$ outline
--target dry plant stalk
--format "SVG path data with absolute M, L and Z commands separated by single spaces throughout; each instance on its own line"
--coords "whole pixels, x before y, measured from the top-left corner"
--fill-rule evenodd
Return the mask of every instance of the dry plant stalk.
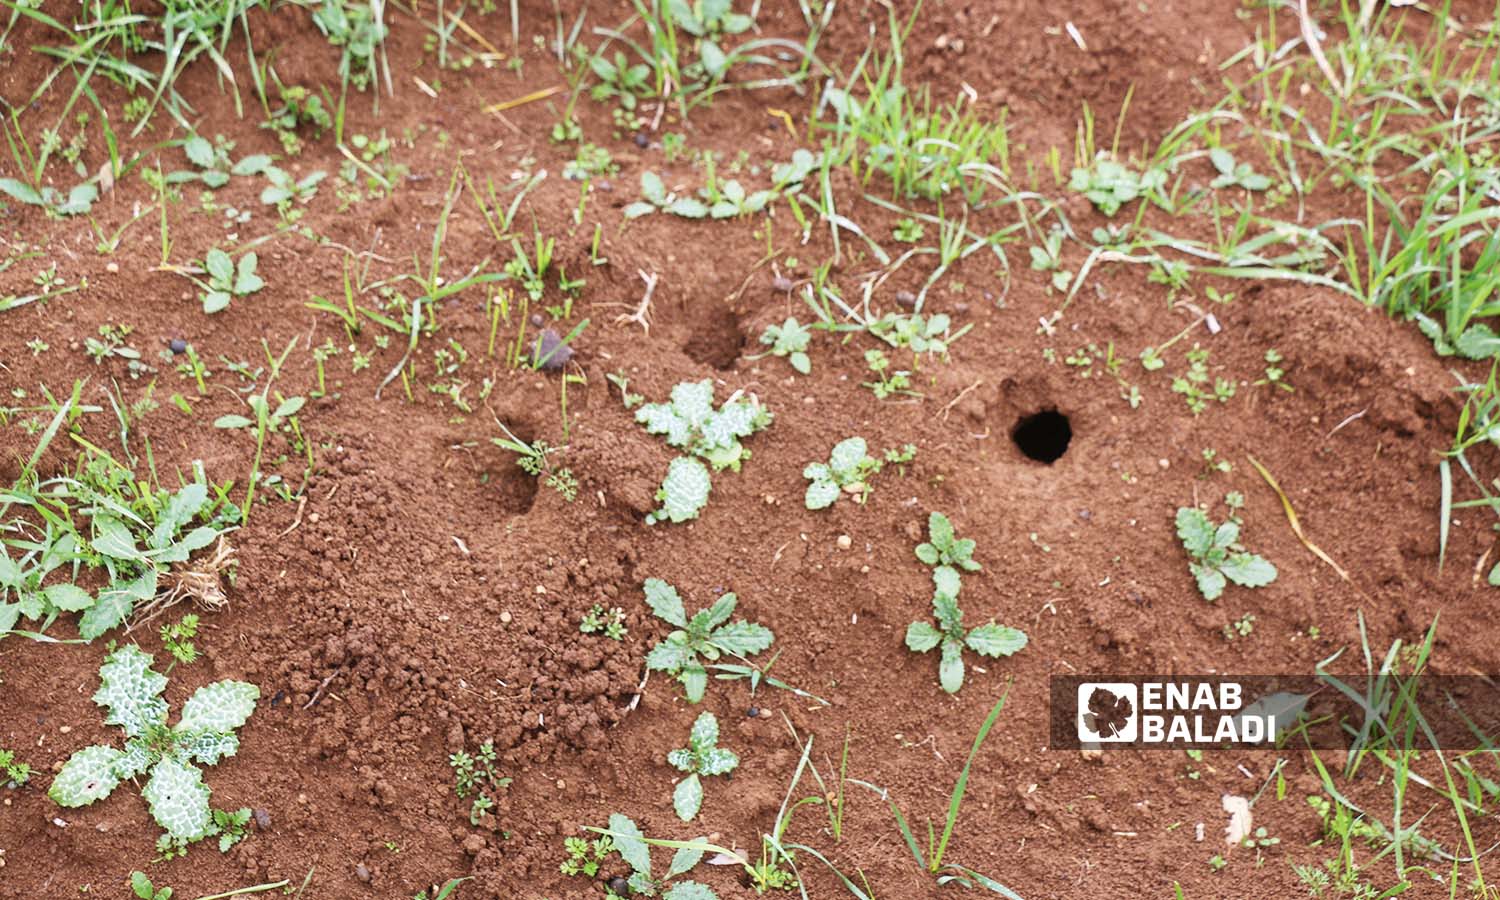
M 199 609 L 217 613 L 229 604 L 221 584 L 222 573 L 235 563 L 235 550 L 221 534 L 212 555 L 193 564 L 193 568 L 171 572 L 173 582 L 170 588 L 159 591 L 151 601 L 135 613 L 127 625 L 127 630 L 144 625 L 162 613 L 186 599 L 191 599 Z

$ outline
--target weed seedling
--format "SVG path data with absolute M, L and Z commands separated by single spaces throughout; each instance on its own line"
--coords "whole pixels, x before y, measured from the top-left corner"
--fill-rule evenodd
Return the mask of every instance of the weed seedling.
M 1166 185 L 1166 173 L 1159 169 L 1150 169 L 1140 174 L 1117 161 L 1101 156 L 1088 168 L 1073 168 L 1069 188 L 1084 194 L 1105 216 L 1114 216 L 1124 204 L 1159 191 Z
M 863 505 L 870 493 L 869 478 L 881 470 L 884 463 L 868 455 L 865 439 L 855 436 L 844 440 L 835 445 L 827 463 L 814 462 L 807 465 L 802 474 L 811 482 L 805 493 L 806 509 L 817 510 L 829 507 L 844 493 L 848 493 Z
M 175 890 L 168 886 L 156 887 L 151 879 L 142 871 L 133 871 L 130 878 L 131 891 L 138 900 L 171 900 Z
M 1277 571 L 1273 564 L 1261 557 L 1247 552 L 1239 544 L 1240 525 L 1232 520 L 1216 526 L 1202 510 L 1196 507 L 1185 507 L 1178 510 L 1176 516 L 1176 531 L 1189 557 L 1191 572 L 1203 597 L 1210 602 L 1218 599 L 1230 581 L 1249 589 L 1271 584 L 1277 577 Z
M 564 848 L 568 855 L 559 866 L 560 873 L 570 876 L 581 875 L 591 879 L 597 875 L 601 865 L 615 849 L 612 839 L 606 835 L 596 839 L 591 842 L 579 837 L 566 837 L 564 843 Z
M 675 628 L 647 654 L 647 668 L 673 675 L 683 683 L 687 699 L 693 704 L 701 701 L 708 682 L 707 671 L 700 657 L 714 663 L 724 653 L 746 662 L 746 657 L 767 650 L 774 640 L 773 633 L 761 624 L 742 621 L 728 622 L 737 604 L 736 594 L 726 593 L 719 597 L 711 607 L 701 610 L 688 619 L 682 599 L 675 588 L 661 579 L 648 578 L 644 586 L 646 600 L 655 615 Z
M 642 200 L 631 203 L 624 208 L 623 213 L 626 219 L 635 219 L 659 211 L 690 219 L 701 219 L 710 215 L 710 207 L 698 199 L 691 197 L 679 197 L 668 192 L 660 176 L 650 171 L 643 171 L 640 177 Z
M 699 715 L 690 732 L 688 747 L 671 751 L 667 757 L 667 762 L 688 775 L 677 783 L 673 797 L 673 808 L 682 821 L 691 821 L 702 807 L 703 789 L 700 776 L 728 775 L 739 765 L 739 757 L 734 752 L 718 746 L 719 728 L 716 717 L 709 711 Z
M 200 298 L 205 313 L 210 314 L 216 313 L 228 307 L 234 297 L 243 297 L 261 290 L 266 284 L 256 272 L 258 260 L 254 252 L 247 253 L 240 257 L 238 264 L 234 263 L 226 252 L 214 247 L 206 254 L 204 268 L 209 276 L 207 281 L 190 276 L 202 291 Z
M 579 486 L 577 480 L 569 468 L 554 465 L 549 458 L 554 454 L 562 452 L 566 449 L 554 447 L 539 439 L 529 443 L 523 442 L 497 420 L 507 436 L 503 438 L 490 438 L 493 443 L 516 454 L 517 465 L 529 475 L 541 479 L 567 501 L 572 502 L 576 497 Z
M 810 360 L 806 352 L 811 336 L 811 329 L 800 324 L 795 317 L 788 317 L 782 324 L 769 324 L 759 338 L 760 343 L 771 348 L 765 353 L 748 358 L 758 359 L 766 355 L 771 355 L 781 358 L 785 358 L 796 371 L 804 375 L 810 374 L 811 368 Z
M 890 360 L 883 351 L 877 348 L 869 348 L 864 353 L 867 366 L 879 381 L 860 383 L 871 390 L 877 399 L 884 400 L 899 394 L 916 397 L 921 395 L 911 390 L 910 370 L 892 370 Z
M 945 692 L 955 693 L 962 687 L 965 671 L 962 651 L 966 647 L 982 655 L 997 658 L 1012 655 L 1027 646 L 1027 636 L 1020 630 L 990 622 L 966 630 L 962 623 L 962 613 L 957 604 L 961 581 L 958 571 L 947 565 L 941 565 L 933 570 L 934 589 L 933 614 L 939 625 L 935 627 L 928 621 L 912 622 L 907 629 L 905 643 L 911 651 L 922 653 L 941 648 L 940 683 Z
M 1268 176 L 1254 172 L 1250 164 L 1245 162 L 1237 162 L 1231 152 L 1223 148 L 1216 147 L 1209 151 L 1210 160 L 1219 174 L 1211 183 L 1211 187 L 1218 189 L 1237 186 L 1249 191 L 1265 191 L 1271 187 L 1271 180 Z
M 579 628 L 580 632 L 586 634 L 602 634 L 611 640 L 622 641 L 628 631 L 625 625 L 625 614 L 622 608 L 617 606 L 607 609 L 601 604 L 594 604 L 582 618 Z
M 914 551 L 919 560 L 931 566 L 944 566 L 961 568 L 966 571 L 978 571 L 983 567 L 971 558 L 977 543 L 971 539 L 958 539 L 950 520 L 943 513 L 931 512 L 928 521 L 929 541 L 918 545 Z
M 28 764 L 16 761 L 14 751 L 4 749 L 0 749 L 0 773 L 4 778 L 4 786 L 9 789 L 19 788 L 28 782 L 31 776 L 31 768 Z
M 54 779 L 47 795 L 62 807 L 82 807 L 107 797 L 121 781 L 151 773 L 142 793 L 155 820 L 166 832 L 158 843 L 158 850 L 182 850 L 190 843 L 218 833 L 201 770 L 194 764 L 211 765 L 237 752 L 240 740 L 235 733 L 253 712 L 261 692 L 255 685 L 240 681 L 218 681 L 199 688 L 184 704 L 178 725 L 167 726 L 168 705 L 161 696 L 168 679 L 152 670 L 152 657 L 131 644 L 109 653 L 99 671 L 101 686 L 92 699 L 109 711 L 104 723 L 121 727 L 126 738 L 124 751 L 108 745 L 92 745 L 74 753 Z
M 196 636 L 199 620 L 197 614 L 186 614 L 176 623 L 163 625 L 159 631 L 164 647 L 171 655 L 176 663 L 187 665 L 197 661 L 198 653 L 192 639 Z
M 469 818 L 471 825 L 478 826 L 484 814 L 494 807 L 499 791 L 508 787 L 513 779 L 500 776 L 495 765 L 497 755 L 492 741 L 486 741 L 473 756 L 461 750 L 449 755 L 449 763 L 454 772 L 456 795 L 461 799 L 473 797 Z
M 696 457 L 706 460 L 716 472 L 727 467 L 737 472 L 750 453 L 739 441 L 770 425 L 771 415 L 754 399 L 740 400 L 736 394 L 715 410 L 713 403 L 713 381 L 706 379 L 700 382 L 685 382 L 674 386 L 669 403 L 647 403 L 636 409 L 635 418 L 649 433 L 664 435 L 668 444 L 691 455 L 679 457 L 669 465 L 668 474 L 656 496 L 664 508 L 647 515 L 648 525 L 665 520 L 676 523 L 696 518 L 707 501 L 711 485 L 708 470 Z

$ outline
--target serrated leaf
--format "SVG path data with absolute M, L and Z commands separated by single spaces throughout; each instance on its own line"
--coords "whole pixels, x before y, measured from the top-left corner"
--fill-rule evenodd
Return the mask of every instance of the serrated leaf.
M 226 252 L 218 248 L 213 248 L 208 251 L 205 257 L 205 267 L 211 277 L 213 284 L 217 287 L 227 287 L 231 285 L 234 277 L 234 265 L 232 260 Z
M 658 207 L 666 204 L 667 193 L 664 185 L 659 175 L 650 171 L 643 171 L 640 178 L 642 196 L 651 204 Z
M 644 425 L 648 433 L 666 435 L 667 443 L 671 446 L 686 449 L 692 438 L 693 425 L 675 410 L 671 404 L 659 403 L 649 403 L 641 406 L 635 413 L 635 420 Z
M 956 602 L 956 598 L 951 595 L 938 593 L 934 595 L 933 604 L 934 615 L 945 632 L 955 631 L 961 624 L 961 612 Z
M 705 851 L 688 847 L 678 848 L 674 855 L 665 878 L 669 880 L 691 870 L 701 861 Z M 706 837 L 700 837 L 688 843 L 706 843 Z
M 700 754 L 698 772 L 703 775 L 719 775 L 726 774 L 734 770 L 739 764 L 739 758 L 735 752 L 726 748 L 716 747 L 711 747 Z
M 194 135 L 185 140 L 183 147 L 185 154 L 192 163 L 200 168 L 207 169 L 213 168 L 215 161 L 215 154 L 212 144 L 202 136 Z
M 666 759 L 668 764 L 683 772 L 691 772 L 695 770 L 697 765 L 697 757 L 690 749 L 680 748 L 668 752 Z
M 712 606 L 700 611 L 689 621 L 688 630 L 691 635 L 707 635 L 724 622 L 732 615 L 737 603 L 736 595 L 731 592 L 720 596 Z
M 691 774 L 678 782 L 673 793 L 673 808 L 679 818 L 683 821 L 691 821 L 697 814 L 701 808 L 703 797 L 702 786 L 698 774 Z
M 101 745 L 92 745 L 76 751 L 65 764 L 53 781 L 47 794 L 58 805 L 71 808 L 85 806 L 108 796 L 120 781 L 113 771 L 114 762 L 123 754 L 115 748 Z
M 1461 356 L 1475 360 L 1487 359 L 1500 352 L 1500 338 L 1487 324 L 1477 323 L 1466 328 L 1454 341 L 1454 347 Z
M 996 658 L 1012 655 L 1025 647 L 1028 642 L 1027 635 L 1020 630 L 991 622 L 976 627 L 970 631 L 966 637 L 965 642 L 969 648 L 983 655 Z
M 41 206 L 45 204 L 44 198 L 35 188 L 16 179 L 8 178 L 0 178 L 0 190 L 17 200 L 24 203 Z
M 707 205 L 695 199 L 686 197 L 676 199 L 666 207 L 666 211 L 677 216 L 692 219 L 701 219 L 707 217 L 710 211 Z
M 934 590 L 936 594 L 956 599 L 961 589 L 961 578 L 957 570 L 949 566 L 944 565 L 934 568 L 933 573 Z
M 805 494 L 805 507 L 810 510 L 820 510 L 831 506 L 841 494 L 841 490 L 835 482 L 828 480 L 814 480 L 809 485 Z
M 646 663 L 649 669 L 677 674 L 695 658 L 695 652 L 684 643 L 669 638 L 659 643 L 647 654 Z
M 1194 558 L 1202 558 L 1213 545 L 1215 528 L 1204 512 L 1196 507 L 1178 508 L 1176 515 L 1176 528 L 1177 534 L 1187 552 Z
M 149 767 L 161 754 L 152 750 L 145 738 L 132 738 L 126 741 L 125 749 L 112 765 L 112 773 L 121 780 L 132 779 L 146 771 Z
M 129 582 L 117 582 L 101 591 L 97 600 L 80 618 L 78 624 L 80 635 L 84 640 L 92 641 L 121 624 L 133 609 L 136 602 L 155 596 L 158 576 L 158 569 L 148 567 L 139 577 Z
M 939 512 L 933 512 L 929 514 L 928 526 L 929 534 L 932 545 L 939 549 L 945 549 L 953 543 L 955 533 L 951 521 L 943 514 Z
M 650 857 L 649 848 L 643 839 L 642 833 L 634 821 L 623 814 L 615 813 L 609 817 L 608 829 L 612 833 L 612 839 L 621 856 L 634 872 L 650 875 Z
M 94 520 L 96 535 L 91 542 L 92 549 L 111 558 L 134 561 L 143 561 L 146 557 L 136 546 L 130 530 L 122 523 L 114 519 L 96 516 Z
M 705 693 L 708 682 L 708 674 L 702 665 L 695 659 L 686 664 L 678 677 L 684 686 L 685 697 L 691 703 L 695 704 L 701 701 Z
M 261 154 L 252 154 L 239 160 L 231 169 L 232 174 L 238 176 L 249 176 L 263 173 L 272 163 L 272 159 L 269 155 Z
M 927 621 L 911 622 L 906 633 L 905 644 L 911 650 L 917 652 L 927 652 L 937 647 L 943 638 L 943 633 Z
M 208 486 L 194 481 L 174 493 L 158 518 L 147 545 L 154 549 L 161 549 L 169 545 L 178 531 L 187 526 L 202 509 L 208 498 Z
M 696 519 L 707 502 L 711 488 L 711 481 L 706 467 L 695 459 L 679 456 L 671 462 L 659 495 L 664 507 L 657 515 L 675 523 Z
M 961 688 L 964 678 L 964 665 L 962 657 L 963 645 L 957 640 L 948 637 L 942 643 L 940 667 L 940 684 L 943 690 L 949 693 L 955 693 Z
M 58 583 L 44 589 L 43 594 L 48 601 L 61 610 L 69 612 L 79 612 L 87 609 L 94 604 L 95 598 L 86 591 L 70 583 Z
M 1226 576 L 1217 569 L 1192 563 L 1190 568 L 1195 578 L 1198 588 L 1205 599 L 1211 601 L 1218 599 L 1222 594 L 1226 586 Z
M 148 802 L 153 818 L 175 839 L 186 842 L 198 840 L 207 835 L 212 824 L 209 802 L 210 790 L 202 781 L 202 773 L 198 768 L 171 757 L 165 757 L 154 766 L 150 778 L 142 791 L 142 797 Z
M 1226 548 L 1238 541 L 1240 532 L 1239 525 L 1232 521 L 1226 521 L 1215 530 L 1212 545 L 1219 548 Z
M 692 881 L 682 881 L 672 885 L 663 893 L 662 900 L 718 900 L 717 895 L 708 887 L 700 883 Z
M 1260 556 L 1247 553 L 1236 553 L 1230 555 L 1220 567 L 1220 571 L 1229 579 L 1241 586 L 1249 588 L 1261 587 L 1274 582 L 1278 574 L 1274 565 Z
M 689 745 L 692 750 L 699 752 L 716 744 L 719 736 L 719 726 L 716 716 L 710 712 L 703 712 L 696 719 L 691 729 L 689 737 Z
M 180 721 L 174 729 L 177 734 L 189 734 L 201 732 L 220 733 L 232 732 L 242 726 L 255 709 L 260 693 L 258 686 L 242 681 L 224 680 L 201 686 L 183 706 Z
M 741 656 L 748 656 L 766 650 L 774 641 L 773 631 L 757 623 L 738 621 L 715 629 L 710 638 L 710 642 L 715 646 L 727 652 Z
M 167 683 L 167 678 L 151 669 L 152 657 L 133 645 L 124 645 L 109 655 L 99 670 L 101 685 L 92 698 L 95 703 L 108 709 L 104 724 L 120 726 L 128 737 L 141 737 L 149 727 L 163 724 L 166 719 L 168 707 L 160 695 Z
M 21 605 L 17 603 L 0 603 L 0 636 L 11 630 L 15 627 L 21 613 Z
M 10 558 L 3 545 L 0 545 L 0 588 L 13 588 L 18 586 L 22 583 L 23 575 L 19 564 Z
M 647 578 L 644 583 L 644 590 L 646 602 L 656 616 L 671 624 L 680 628 L 686 627 L 686 614 L 684 604 L 678 592 L 673 586 L 661 579 L 655 578 Z

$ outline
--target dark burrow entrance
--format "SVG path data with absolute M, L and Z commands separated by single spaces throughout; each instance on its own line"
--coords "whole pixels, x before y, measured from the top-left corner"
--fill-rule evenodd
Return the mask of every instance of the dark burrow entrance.
M 1072 439 L 1072 428 L 1068 417 L 1054 409 L 1047 409 L 1021 417 L 1016 423 L 1011 436 L 1016 445 L 1027 458 L 1047 464 L 1053 463 L 1064 455 Z

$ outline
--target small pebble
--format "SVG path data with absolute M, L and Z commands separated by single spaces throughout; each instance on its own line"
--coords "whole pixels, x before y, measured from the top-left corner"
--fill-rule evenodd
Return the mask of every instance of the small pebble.
M 502 611 L 499 618 L 503 624 L 508 624 L 512 622 L 513 618 L 512 614 L 508 611 Z
M 119 272 L 119 265 L 115 262 L 111 261 L 106 264 L 105 269 L 108 273 L 114 274 Z
M 788 293 L 792 291 L 795 285 L 791 279 L 781 275 L 778 275 L 773 278 L 772 283 L 773 289 L 779 292 Z
M 370 883 L 372 875 L 369 869 L 364 864 L 357 864 L 354 868 L 354 873 L 357 879 L 365 883 Z
M 637 132 L 634 136 L 634 142 L 637 147 L 644 149 L 648 147 L 650 143 L 649 139 L 644 132 Z
M 169 343 L 169 349 L 174 354 L 180 354 L 185 352 L 187 348 L 187 343 L 184 339 L 178 338 L 172 338 Z
M 840 534 L 836 541 L 838 547 L 842 550 L 847 550 L 851 548 L 852 544 L 852 540 L 850 536 L 846 534 Z
M 255 808 L 253 815 L 257 829 L 263 831 L 267 830 L 271 827 L 272 821 L 270 814 L 265 808 Z
M 759 717 L 763 719 L 770 719 L 772 716 L 772 711 L 767 708 L 763 708 L 759 710 Z
M 916 297 L 914 293 L 906 290 L 901 290 L 896 293 L 895 298 L 897 305 L 907 309 L 911 309 L 915 308 L 916 302 Z
M 533 359 L 543 371 L 557 371 L 563 369 L 573 356 L 574 352 L 571 346 L 564 343 L 563 338 L 554 329 L 546 328 L 538 336 L 533 352 Z
M 751 706 L 747 711 L 746 715 L 750 718 L 754 718 L 758 717 L 760 713 L 760 709 L 755 706 Z
M 630 891 L 629 883 L 624 877 L 616 876 L 609 879 L 608 886 L 610 892 L 620 897 L 627 897 Z

